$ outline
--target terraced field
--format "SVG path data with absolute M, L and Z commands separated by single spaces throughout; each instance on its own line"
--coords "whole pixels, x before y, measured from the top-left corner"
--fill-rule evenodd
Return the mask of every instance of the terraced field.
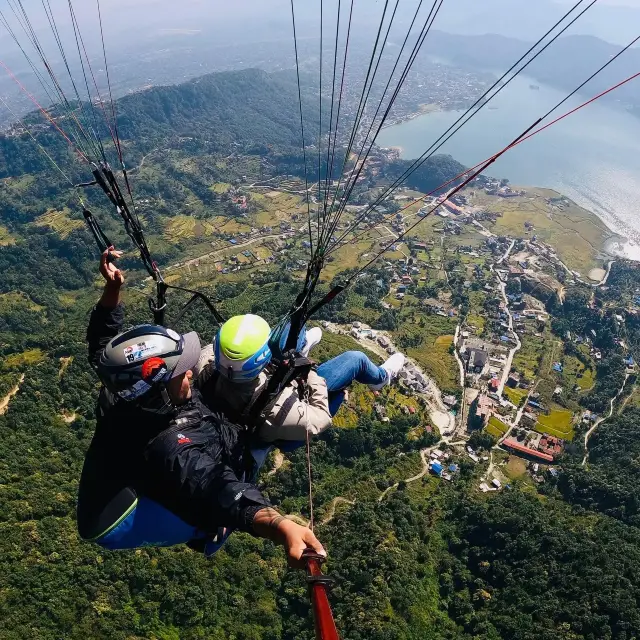
M 62 239 L 66 239 L 70 235 L 73 230 L 82 228 L 84 223 L 80 220 L 70 218 L 71 211 L 65 207 L 63 210 L 49 210 L 44 214 L 36 218 L 34 223 L 36 226 L 47 227 L 57 233 Z

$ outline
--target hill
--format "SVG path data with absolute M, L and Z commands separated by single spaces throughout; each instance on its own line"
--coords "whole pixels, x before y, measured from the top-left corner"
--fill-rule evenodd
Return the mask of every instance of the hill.
M 571 36 L 560 38 L 525 70 L 525 75 L 566 92 L 573 90 L 623 48 L 592 36 Z M 534 43 L 500 35 L 469 35 L 461 36 L 434 31 L 425 44 L 427 52 L 441 56 L 464 68 L 506 70 L 528 50 Z M 606 70 L 584 88 L 586 95 L 593 95 L 636 73 L 640 65 L 640 48 L 634 47 L 627 51 Z M 632 82 L 616 91 L 613 99 L 632 110 L 640 108 L 640 94 L 636 85 Z

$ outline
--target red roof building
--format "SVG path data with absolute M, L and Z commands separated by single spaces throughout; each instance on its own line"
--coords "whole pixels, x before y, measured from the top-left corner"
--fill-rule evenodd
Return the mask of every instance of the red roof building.
M 558 455 L 558 454 L 562 453 L 563 445 L 563 440 L 559 439 L 559 438 L 544 434 L 540 441 L 538 446 L 540 450 L 546 453 Z
M 506 447 L 518 452 L 524 453 L 531 456 L 547 462 L 553 462 L 554 459 L 553 456 L 530 448 L 521 444 L 516 441 L 511 439 L 506 439 L 502 444 Z
M 452 213 L 459 215 L 463 213 L 463 209 L 454 203 L 447 199 L 443 203 L 444 207 Z

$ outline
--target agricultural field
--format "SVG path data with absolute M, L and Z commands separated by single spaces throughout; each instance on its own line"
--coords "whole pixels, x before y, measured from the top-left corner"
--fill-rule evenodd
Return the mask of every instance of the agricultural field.
M 506 434 L 509 429 L 509 427 L 495 416 L 492 416 L 489 420 L 487 427 L 485 427 L 485 431 L 489 433 L 496 438 L 500 438 Z
M 503 393 L 511 403 L 512 402 L 517 408 L 522 400 L 522 399 L 526 397 L 528 393 L 528 389 L 520 389 L 522 388 L 513 389 L 505 385 Z
M 215 233 L 234 234 L 251 232 L 251 225 L 235 218 L 220 216 L 215 216 L 209 221 L 212 226 Z
M 50 210 L 35 219 L 34 225 L 42 227 L 48 227 L 56 233 L 63 239 L 67 238 L 73 230 L 82 228 L 84 223 L 80 220 L 70 218 L 71 211 L 66 207 L 61 210 Z
M 560 407 L 551 409 L 549 415 L 539 414 L 538 421 L 535 430 L 540 433 L 545 433 L 566 440 L 572 440 L 574 436 L 573 413 Z
M 275 222 L 284 221 L 290 222 L 293 214 L 303 214 L 306 222 L 307 216 L 307 210 L 302 198 L 300 196 L 274 190 L 265 192 L 251 191 L 250 201 L 261 210 L 255 217 L 257 224 L 273 226 Z
M 571 270 L 576 270 L 586 277 L 591 269 L 605 266 L 602 251 L 606 242 L 614 235 L 594 214 L 572 203 L 562 211 L 557 207 L 548 205 L 546 199 L 561 197 L 557 192 L 547 189 L 527 188 L 525 197 L 503 198 L 491 196 L 477 191 L 472 203 L 486 207 L 490 211 L 502 215 L 492 227 L 492 231 L 497 234 L 524 237 L 535 234 L 539 238 L 555 247 L 560 258 Z M 529 234 L 525 231 L 524 222 L 533 223 L 535 230 Z
M 212 221 L 202 220 L 196 218 L 192 216 L 182 215 L 178 215 L 167 220 L 165 226 L 163 235 L 166 240 L 174 242 L 179 242 L 186 239 L 212 237 L 216 230 Z

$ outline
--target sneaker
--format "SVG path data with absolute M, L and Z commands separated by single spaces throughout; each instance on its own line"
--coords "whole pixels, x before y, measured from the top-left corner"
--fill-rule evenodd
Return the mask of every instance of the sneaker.
M 378 391 L 390 383 L 399 373 L 402 369 L 405 363 L 405 356 L 401 353 L 395 353 L 380 367 L 387 372 L 387 377 L 385 381 L 376 385 L 369 385 L 369 388 L 373 391 Z
M 313 328 L 309 329 L 306 333 L 305 343 L 303 347 L 300 352 L 301 356 L 307 357 L 313 347 L 317 345 L 321 341 L 322 335 L 322 331 L 318 326 Z

